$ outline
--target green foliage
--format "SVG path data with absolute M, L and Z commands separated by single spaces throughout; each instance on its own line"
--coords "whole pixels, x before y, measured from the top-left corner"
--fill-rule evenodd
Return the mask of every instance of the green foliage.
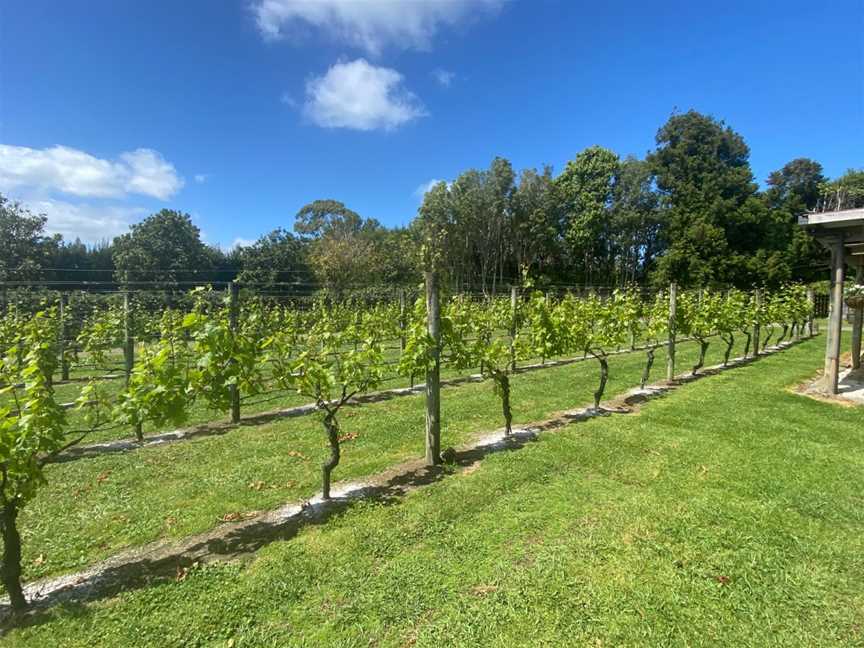
M 0 261 L 0 281 L 36 279 L 40 276 L 41 270 L 48 262 L 57 245 L 57 239 L 49 237 L 45 234 L 46 217 L 42 215 L 35 215 L 18 203 L 12 201 L 0 194 Z
M 608 227 L 607 208 L 612 199 L 613 181 L 620 164 L 618 156 L 610 150 L 597 146 L 592 146 L 579 153 L 574 159 L 568 162 L 562 174 L 555 179 L 556 189 L 565 218 L 564 235 L 573 256 L 583 260 L 586 283 L 596 279 L 598 271 L 606 269 L 599 266 L 598 260 L 602 255 L 597 248 L 602 247 L 604 239 L 608 237 Z
M 199 279 L 195 272 L 209 270 L 212 266 L 213 257 L 201 240 L 199 228 L 193 224 L 190 215 L 177 211 L 164 209 L 133 225 L 129 233 L 117 237 L 114 241 L 113 258 L 116 270 L 116 281 L 154 281 L 170 286 L 181 280 Z
M 62 445 L 64 437 L 65 413 L 55 399 L 51 378 L 57 366 L 56 329 L 56 310 L 39 311 L 24 323 L 19 333 L 21 344 L 27 350 L 22 360 L 16 357 L 18 345 L 14 345 L 0 360 L 0 396 L 4 397 L 0 407 L 0 495 L 3 505 L 14 502 L 18 508 L 33 496 L 38 486 L 44 483 L 43 467 L 40 461 L 42 455 L 56 450 Z
M 353 396 L 376 387 L 383 377 L 383 363 L 381 313 L 377 311 L 362 312 L 353 317 L 346 312 L 319 305 L 316 309 L 312 323 L 304 333 L 291 326 L 298 321 L 292 321 L 263 343 L 267 356 L 278 370 L 275 377 L 279 385 L 311 398 L 320 405 L 335 401 L 336 409 Z
M 561 308 L 554 308 L 543 293 L 535 290 L 531 292 L 523 306 L 515 342 L 517 357 L 522 358 L 550 358 L 563 353 L 566 346 L 566 331 L 564 331 L 564 315 Z
M 212 306 L 212 290 L 196 290 L 196 302 L 192 311 L 183 317 L 181 325 L 185 339 L 191 339 L 192 343 L 189 353 L 195 358 L 195 364 L 187 373 L 187 392 L 204 398 L 210 408 L 221 411 L 228 411 L 231 406 L 231 386 L 237 386 L 245 396 L 255 395 L 263 389 L 262 365 L 260 361 L 263 351 L 263 341 L 260 323 L 267 318 L 260 305 L 254 301 L 244 305 L 244 313 L 237 328 L 232 328 L 230 321 L 230 296 L 224 296 L 221 306 Z
M 134 367 L 126 389 L 119 395 L 116 414 L 118 421 L 130 427 L 148 422 L 156 426 L 168 424 L 181 425 L 186 419 L 191 393 L 189 385 L 189 375 L 196 362 L 190 348 L 189 341 L 184 334 L 184 314 L 168 309 L 161 317 L 159 339 L 139 346 Z

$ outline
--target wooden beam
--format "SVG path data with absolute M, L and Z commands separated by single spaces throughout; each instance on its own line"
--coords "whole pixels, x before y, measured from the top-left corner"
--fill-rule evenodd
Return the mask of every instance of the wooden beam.
M 833 395 L 838 394 L 840 350 L 842 331 L 843 292 L 845 265 L 845 251 L 842 238 L 838 239 L 831 248 L 831 286 L 829 320 L 827 329 L 824 374 L 821 387 L 827 393 Z
M 852 329 L 852 346 L 851 350 L 852 358 L 852 370 L 860 369 L 861 363 L 862 329 L 862 325 L 864 325 L 864 304 L 854 307 Z M 859 265 L 856 274 L 856 283 L 861 284 L 864 280 L 864 267 Z

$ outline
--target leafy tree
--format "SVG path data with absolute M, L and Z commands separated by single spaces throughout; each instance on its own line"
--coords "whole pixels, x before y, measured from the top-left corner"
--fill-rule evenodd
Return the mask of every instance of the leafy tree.
M 834 181 L 823 183 L 820 188 L 820 199 L 817 207 L 822 211 L 851 209 L 864 207 L 864 169 L 849 169 L 844 175 Z
M 572 160 L 568 162 L 564 171 L 555 180 L 556 190 L 564 216 L 564 238 L 573 258 L 582 260 L 581 274 L 586 284 L 594 282 L 601 273 L 609 270 L 609 216 L 608 211 L 612 197 L 614 179 L 620 164 L 618 156 L 609 150 L 599 146 L 592 146 L 582 151 Z
M 442 281 L 458 287 L 464 270 L 464 260 L 458 252 L 462 237 L 459 236 L 453 199 L 447 183 L 442 181 L 436 184 L 425 193 L 423 201 L 416 218 L 411 225 L 411 229 L 422 243 L 420 254 L 420 264 L 423 270 L 439 272 L 442 276 Z
M 131 226 L 130 232 L 115 238 L 113 256 L 117 281 L 152 281 L 169 286 L 181 281 L 199 280 L 206 277 L 205 273 L 212 268 L 212 257 L 205 245 L 201 240 L 199 228 L 193 224 L 189 215 L 178 211 L 164 209 Z
M 238 277 L 239 282 L 260 284 L 272 288 L 281 282 L 290 282 L 303 281 L 309 274 L 307 262 L 307 244 L 297 237 L 281 228 L 278 228 L 259 238 L 253 245 L 240 248 L 238 253 L 241 271 Z
M 513 252 L 513 262 L 520 273 L 530 276 L 539 275 L 550 270 L 560 256 L 560 225 L 551 167 L 545 166 L 542 174 L 533 169 L 524 170 L 520 175 L 518 184 L 512 194 L 511 207 L 512 214 L 510 235 Z
M 786 164 L 780 169 L 771 173 L 767 180 L 768 189 L 765 193 L 769 205 L 776 208 L 782 208 L 793 214 L 798 214 L 815 209 L 820 197 L 820 189 L 826 180 L 822 173 L 822 165 L 815 161 L 807 158 L 796 158 Z
M 685 286 L 703 285 L 726 280 L 729 275 L 728 260 L 731 251 L 727 231 L 735 227 L 746 202 L 754 198 L 756 190 L 749 164 L 749 149 L 741 136 L 723 123 L 694 111 L 673 115 L 656 135 L 657 148 L 647 159 L 654 172 L 657 186 L 660 192 L 666 250 L 660 257 L 654 279 L 664 285 L 675 279 Z
M 372 284 L 380 279 L 382 263 L 381 244 L 385 230 L 375 219 L 365 219 L 342 203 L 334 200 L 316 200 L 300 209 L 296 217 L 294 230 L 310 240 L 308 262 L 317 280 L 328 288 L 342 291 L 358 284 Z
M 45 230 L 47 220 L 44 215 L 34 215 L 19 203 L 9 201 L 6 197 L 0 194 L 0 261 L 0 281 L 39 279 L 42 269 L 50 259 L 56 247 L 58 239 L 47 236 Z
M 653 186 L 651 166 L 647 162 L 630 157 L 620 163 L 613 183 L 610 230 L 610 243 L 614 256 L 616 285 L 642 282 L 654 264 L 656 257 L 661 250 L 660 223 L 657 212 L 659 197 Z

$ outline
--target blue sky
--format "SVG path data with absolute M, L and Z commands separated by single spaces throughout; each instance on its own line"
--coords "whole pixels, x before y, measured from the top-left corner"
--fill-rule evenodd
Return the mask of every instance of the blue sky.
M 420 187 L 434 179 L 451 179 L 469 167 L 485 167 L 496 154 L 508 158 L 517 169 L 552 164 L 557 171 L 582 148 L 597 143 L 624 155 L 642 156 L 653 147 L 655 133 L 673 110 L 697 109 L 723 119 L 747 139 L 757 180 L 796 156 L 814 157 L 831 177 L 864 163 L 864 4 L 860 2 L 669 2 L 663 3 L 466 0 L 385 2 L 369 0 L 189 0 L 174 2 L 10 0 L 0 11 L 0 191 L 48 214 L 52 230 L 93 241 L 125 231 L 129 223 L 165 206 L 190 212 L 209 242 L 227 247 L 279 227 L 291 228 L 296 210 L 314 198 L 333 198 L 390 226 L 409 222 L 420 203 Z

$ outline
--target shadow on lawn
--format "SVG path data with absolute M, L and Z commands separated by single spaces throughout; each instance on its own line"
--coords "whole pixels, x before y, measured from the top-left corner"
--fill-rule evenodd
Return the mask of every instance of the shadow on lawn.
M 323 524 L 363 499 L 390 505 L 397 503 L 409 492 L 438 482 L 447 476 L 461 472 L 476 465 L 486 457 L 497 452 L 518 450 L 535 441 L 540 433 L 563 428 L 573 423 L 601 416 L 634 413 L 644 403 L 664 396 L 678 387 L 721 372 L 753 363 L 760 358 L 738 358 L 723 366 L 708 367 L 694 375 L 680 375 L 670 383 L 657 383 L 646 388 L 633 390 L 618 398 L 605 402 L 599 411 L 588 408 L 563 413 L 551 419 L 515 431 L 509 437 L 498 431 L 451 452 L 450 465 L 428 466 L 421 460 L 406 462 L 364 481 L 336 484 L 332 500 L 322 501 L 319 496 L 303 504 L 290 505 L 244 520 L 223 524 L 209 531 L 178 542 L 158 541 L 142 548 L 121 553 L 82 572 L 28 584 L 24 590 L 32 606 L 22 618 L 12 619 L 5 601 L 0 606 L 0 629 L 40 624 L 59 614 L 86 614 L 86 602 L 112 597 L 119 593 L 173 580 L 182 580 L 189 569 L 201 564 L 234 560 L 250 555 L 272 542 L 290 540 L 306 526 Z M 772 354 L 796 343 L 788 343 L 771 350 Z M 49 610 L 59 604 L 59 610 Z
M 251 555 L 272 542 L 293 539 L 304 527 L 323 524 L 344 512 L 361 500 L 369 500 L 387 505 L 398 503 L 408 492 L 437 482 L 448 476 L 475 465 L 492 453 L 519 449 L 536 438 L 535 432 L 517 431 L 508 437 L 496 435 L 474 447 L 455 451 L 451 465 L 428 466 L 420 460 L 405 463 L 364 482 L 337 484 L 332 499 L 323 502 L 319 497 L 299 505 L 287 506 L 245 521 L 221 525 L 210 531 L 181 542 L 172 543 L 158 542 L 135 551 L 124 552 L 84 572 L 25 586 L 25 592 L 32 605 L 23 617 L 12 619 L 8 605 L 0 605 L 1 630 L 41 624 L 60 614 L 82 615 L 88 611 L 85 603 L 112 597 L 120 593 L 164 582 L 182 580 L 190 569 L 202 564 L 235 560 Z

